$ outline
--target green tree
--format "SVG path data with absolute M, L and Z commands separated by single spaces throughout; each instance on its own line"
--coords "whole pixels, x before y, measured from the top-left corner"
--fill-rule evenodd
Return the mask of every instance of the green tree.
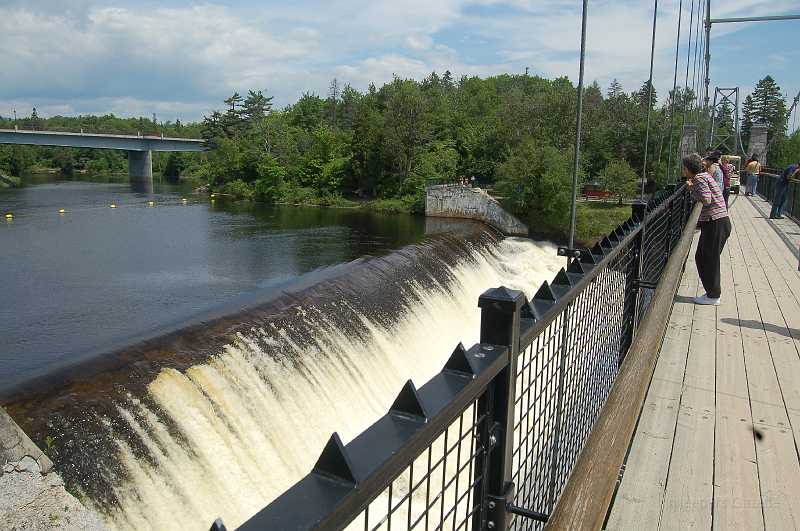
M 622 160 L 613 160 L 604 168 L 600 175 L 600 179 L 605 185 L 610 194 L 617 197 L 621 206 L 623 199 L 635 194 L 638 180 L 636 173 L 626 161 Z
M 749 145 L 750 130 L 752 125 L 758 123 L 768 125 L 768 144 L 773 144 L 776 140 L 785 137 L 787 116 L 786 103 L 779 86 L 771 76 L 768 75 L 758 82 L 752 94 L 746 96 L 743 108 L 743 132 Z
M 260 89 L 256 92 L 250 90 L 247 97 L 242 104 L 241 114 L 244 120 L 251 125 L 260 124 L 272 107 L 272 101 L 273 97 L 266 97 Z
M 647 102 L 649 97 L 649 107 L 651 110 L 655 108 L 657 101 L 657 93 L 654 87 L 652 89 L 652 93 L 650 92 L 651 88 L 651 84 L 649 80 L 646 80 L 638 91 L 632 94 L 633 101 L 645 110 L 647 110 L 648 106 Z
M 565 235 L 568 227 L 571 198 L 571 175 L 569 169 L 571 162 L 571 153 L 527 138 L 522 144 L 512 151 L 508 158 L 497 167 L 497 188 L 499 193 L 506 198 L 506 203 L 513 211 L 527 218 L 531 229 L 536 232 L 548 232 Z

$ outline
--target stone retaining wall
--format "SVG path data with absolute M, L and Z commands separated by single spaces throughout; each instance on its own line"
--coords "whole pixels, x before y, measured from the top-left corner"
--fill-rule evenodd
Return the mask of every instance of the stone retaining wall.
M 426 196 L 426 216 L 436 217 L 463 218 L 483 221 L 507 235 L 528 236 L 528 227 L 511 214 L 504 210 L 500 203 L 481 189 L 467 187 L 460 185 L 436 185 L 427 187 Z
M 102 531 L 106 529 L 100 518 L 81 504 L 76 498 L 66 491 L 63 481 L 53 469 L 53 463 L 30 439 L 0 406 L 0 520 L 3 524 L 3 529 L 18 530 L 75 530 Z

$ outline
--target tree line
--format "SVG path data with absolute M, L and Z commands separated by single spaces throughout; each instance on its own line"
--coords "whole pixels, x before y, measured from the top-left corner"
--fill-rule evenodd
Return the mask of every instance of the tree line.
M 570 203 L 576 89 L 566 77 L 551 79 L 527 75 L 454 78 L 450 72 L 434 73 L 419 81 L 396 78 L 378 88 L 373 83 L 363 92 L 334 79 L 326 96 L 305 92 L 296 102 L 281 109 L 274 108 L 271 97 L 256 89 L 224 99 L 224 107 L 194 124 L 158 123 L 154 120 L 107 117 L 51 118 L 32 125 L 56 130 L 96 119 L 96 127 L 114 128 L 108 132 L 162 131 L 171 136 L 202 136 L 213 149 L 203 154 L 168 154 L 159 161 L 162 171 L 206 181 L 213 191 L 269 202 L 333 205 L 372 200 L 398 210 L 421 211 L 424 207 L 424 189 L 430 183 L 468 180 L 492 189 L 506 200 L 508 207 L 543 233 L 564 234 Z M 663 97 L 645 81 L 637 91 L 626 92 L 616 79 L 604 90 L 595 82 L 585 89 L 580 181 L 598 181 L 618 200 L 636 195 L 643 175 L 649 191 L 677 178 L 680 137 L 684 123 L 698 126 L 698 139 L 706 138 L 709 126 L 703 106 L 691 89 L 670 91 Z M 790 155 L 799 136 L 786 137 L 786 103 L 775 81 L 767 75 L 743 104 L 744 145 L 752 123 L 765 122 L 770 129 L 770 159 L 778 163 Z M 718 131 L 733 127 L 733 108 L 723 106 L 717 117 Z M 648 111 L 650 119 L 647 168 L 643 168 Z M 9 166 L 8 146 L 0 155 L 0 168 Z M 108 161 L 108 165 L 119 169 L 125 160 Z M 0 118 L 0 127 L 8 127 L 9 120 Z M 84 154 L 91 160 L 102 155 Z

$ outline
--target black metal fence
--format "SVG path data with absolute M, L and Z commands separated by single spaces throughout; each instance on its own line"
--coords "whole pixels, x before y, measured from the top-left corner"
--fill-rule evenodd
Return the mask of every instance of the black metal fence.
M 800 181 L 793 179 L 789 181 L 783 213 L 796 221 L 800 222 Z M 782 177 L 776 169 L 773 173 L 767 173 L 762 171 L 759 175 L 758 194 L 763 197 L 771 203 L 774 202 L 779 180 Z
M 477 302 L 481 310 L 480 343 L 468 349 L 458 345 L 440 373 L 419 389 L 407 382 L 387 414 L 345 446 L 334 433 L 311 472 L 239 528 L 243 531 L 289 529 L 428 529 L 442 530 L 541 529 L 551 513 L 609 393 L 622 362 L 690 212 L 691 205 L 686 186 L 672 187 L 645 204 L 634 205 L 632 217 L 590 250 L 581 251 L 550 283 L 545 282 L 530 301 L 520 292 L 501 287 L 486 291 Z M 225 529 L 219 519 L 211 529 Z

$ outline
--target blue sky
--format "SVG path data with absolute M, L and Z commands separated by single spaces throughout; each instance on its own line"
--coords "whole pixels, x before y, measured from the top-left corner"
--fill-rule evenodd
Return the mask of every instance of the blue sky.
M 280 2 L 251 0 L 193 2 L 186 0 L 0 0 L 0 115 L 28 114 L 34 105 L 42 115 L 113 112 L 125 116 L 150 116 L 154 111 L 162 119 L 192 120 L 222 106 L 221 100 L 236 90 L 263 89 L 280 107 L 292 102 L 306 90 L 324 95 L 332 77 L 363 90 L 371 80 L 379 85 L 396 75 L 420 79 L 433 70 L 481 76 L 526 70 L 548 77 L 564 75 L 577 80 L 581 1 L 504 0 L 345 0 Z M 740 86 L 745 95 L 762 76 L 772 74 L 790 99 L 800 90 L 800 21 L 715 26 L 712 35 L 712 86 Z M 630 92 L 647 78 L 652 14 L 652 1 L 591 0 L 588 38 L 587 81 L 597 80 L 604 88 L 617 77 Z M 660 0 L 655 82 L 660 97 L 672 86 L 678 0 Z M 796 0 L 711 0 L 714 17 L 782 14 L 800 10 Z M 683 0 L 685 37 L 693 0 Z M 686 39 L 682 38 L 682 62 L 685 56 Z M 684 66 L 680 67 L 679 84 L 683 83 Z

